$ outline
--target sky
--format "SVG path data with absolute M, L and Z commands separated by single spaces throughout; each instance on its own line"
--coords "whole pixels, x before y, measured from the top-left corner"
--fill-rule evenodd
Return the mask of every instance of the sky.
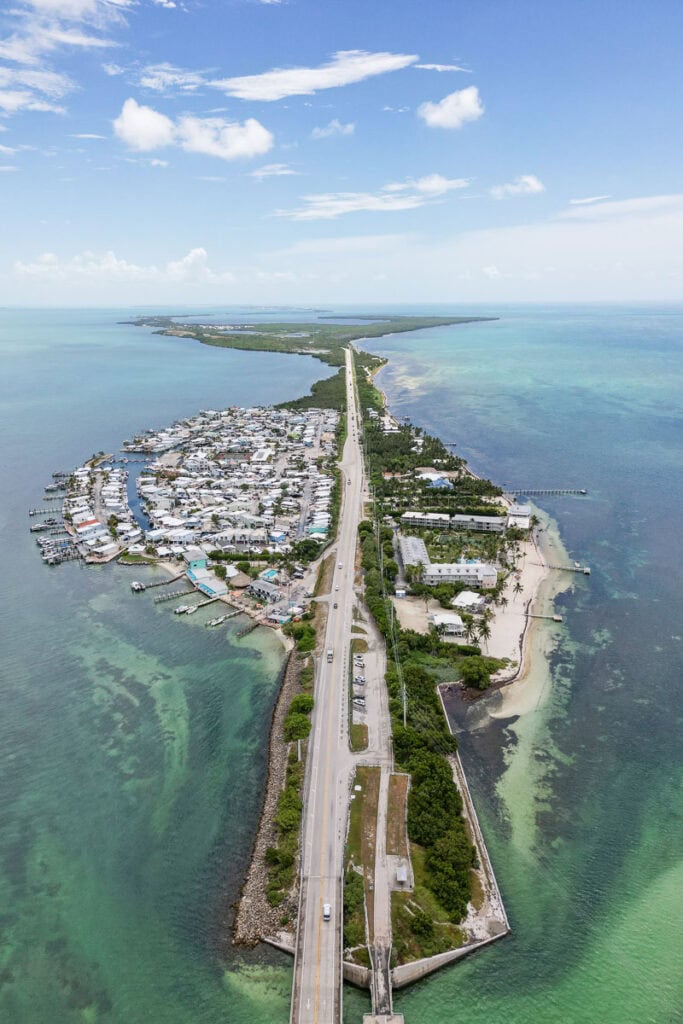
M 0 305 L 400 303 L 679 301 L 683 293 L 682 62 L 683 6 L 679 0 L 467 0 L 10 0 L 0 5 Z

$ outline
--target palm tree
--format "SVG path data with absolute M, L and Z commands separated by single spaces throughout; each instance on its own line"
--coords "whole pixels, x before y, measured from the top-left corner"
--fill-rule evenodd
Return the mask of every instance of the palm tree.
M 521 594 L 523 591 L 523 586 L 519 578 L 517 578 L 513 587 L 513 591 L 515 595 Z
M 488 620 L 485 616 L 480 623 L 478 629 L 478 633 L 479 639 L 484 641 L 485 647 L 488 653 L 488 641 L 491 635 L 491 628 Z

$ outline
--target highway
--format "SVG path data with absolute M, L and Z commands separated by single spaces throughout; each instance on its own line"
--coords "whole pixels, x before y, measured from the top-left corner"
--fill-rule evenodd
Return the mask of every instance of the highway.
M 291 1014 L 292 1024 L 336 1024 L 341 1014 L 342 937 L 341 930 L 343 856 L 349 798 L 350 778 L 354 762 L 348 743 L 348 665 L 354 602 L 354 568 L 358 526 L 362 514 L 363 468 L 351 354 L 346 352 L 347 411 L 348 433 L 341 462 L 343 495 L 326 632 L 316 683 L 313 725 L 309 746 L 303 832 L 301 906 L 300 910 Z M 330 921 L 323 920 L 323 904 L 331 904 Z M 333 660 L 328 664 L 326 652 L 333 649 Z

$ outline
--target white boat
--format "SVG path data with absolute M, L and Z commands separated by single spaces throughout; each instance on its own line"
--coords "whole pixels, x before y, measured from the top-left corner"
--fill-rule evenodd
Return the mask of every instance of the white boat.
M 198 606 L 194 605 L 195 606 L 188 606 L 186 609 L 186 614 L 189 615 L 194 613 L 198 610 Z
M 174 609 L 174 614 L 178 615 L 187 614 L 190 610 L 190 606 L 186 605 L 180 605 Z
M 226 619 L 228 615 L 223 615 L 209 620 L 204 624 L 208 627 L 214 627 L 218 626 L 223 623 Z

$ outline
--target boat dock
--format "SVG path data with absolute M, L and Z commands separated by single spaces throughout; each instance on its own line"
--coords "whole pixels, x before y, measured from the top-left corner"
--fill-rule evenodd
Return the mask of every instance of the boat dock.
M 146 590 L 168 585 L 182 579 L 185 575 L 185 571 L 175 576 L 162 580 L 149 583 L 143 583 L 136 581 L 130 585 L 135 592 L 142 592 Z
M 532 619 L 538 619 L 552 621 L 559 623 L 563 622 L 563 616 L 558 614 L 546 615 L 541 614 L 527 613 L 527 618 Z

